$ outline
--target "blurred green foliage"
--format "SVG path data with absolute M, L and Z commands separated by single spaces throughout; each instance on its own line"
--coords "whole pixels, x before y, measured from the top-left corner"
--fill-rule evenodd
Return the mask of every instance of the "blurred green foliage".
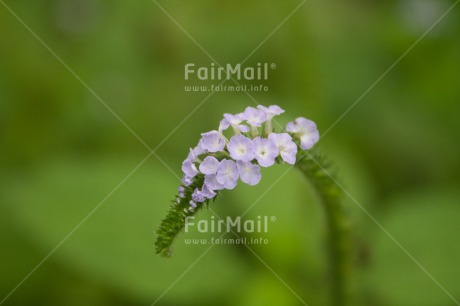
M 154 255 L 154 232 L 177 189 L 178 179 L 153 155 L 121 185 L 117 186 L 148 155 L 148 150 L 4 6 L 0 4 L 0 185 L 0 302 L 29 272 L 34 271 L 2 305 L 150 305 L 159 298 L 157 305 L 299 305 L 299 299 L 245 247 L 215 246 L 193 265 L 208 246 L 184 244 L 186 237 L 201 237 L 198 232 L 184 233 L 176 243 L 174 256 L 169 261 Z M 269 73 L 268 92 L 250 93 L 260 104 L 278 104 L 287 111 L 279 121 L 281 125 L 301 115 L 316 121 L 323 133 L 359 98 L 360 102 L 320 141 L 319 146 L 334 162 L 347 189 L 455 299 L 460 299 L 458 237 L 460 164 L 458 160 L 460 120 L 460 15 L 458 6 L 447 15 L 374 86 L 374 82 L 455 2 L 446 0 L 354 1 L 306 1 L 246 62 L 249 67 L 261 62 L 276 63 L 277 68 Z M 222 114 L 239 112 L 254 102 L 244 93 L 215 93 L 195 111 L 208 93 L 184 92 L 184 64 L 210 66 L 211 60 L 154 2 L 56 0 L 32 2 L 5 2 L 78 76 L 156 152 L 173 171 L 179 174 L 181 161 L 202 132 L 216 128 Z M 289 172 L 259 201 L 247 216 L 268 215 L 277 217 L 266 237 L 271 243 L 252 248 L 308 305 L 325 305 L 327 300 L 324 231 L 321 207 L 299 173 Z M 346 203 L 353 221 L 355 258 L 354 285 L 355 305 L 450 305 L 453 301 L 348 197 Z M 301 2 L 268 3 L 261 1 L 201 2 L 160 2 L 163 7 L 205 49 L 221 64 L 236 64 L 254 50 Z M 241 186 L 227 193 L 212 206 L 220 216 L 239 215 L 258 199 L 287 168 L 266 169 L 260 186 Z M 33 270 L 55 247 L 59 246 L 37 269 Z M 212 213 L 204 211 L 199 217 L 209 219 Z

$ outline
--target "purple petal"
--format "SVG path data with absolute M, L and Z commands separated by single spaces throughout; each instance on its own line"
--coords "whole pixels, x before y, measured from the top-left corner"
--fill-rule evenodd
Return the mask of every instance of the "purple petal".
M 319 139 L 319 134 L 316 130 L 316 133 L 314 132 L 308 134 L 304 134 L 300 139 L 301 141 L 300 146 L 303 150 L 307 150 L 311 148 Z
M 253 145 L 251 139 L 241 135 L 236 135 L 232 137 L 227 145 L 227 148 L 229 152 L 231 157 L 235 160 L 250 161 L 254 158 Z
M 286 126 L 286 131 L 293 133 L 297 133 L 299 130 L 299 128 L 297 124 L 293 122 L 289 122 Z
M 201 146 L 205 149 L 210 152 L 216 152 L 221 151 L 224 149 L 225 145 L 225 140 L 221 134 L 217 131 L 209 131 L 211 132 L 203 133 L 202 135 L 201 142 Z
M 182 179 L 182 181 L 181 181 L 184 186 L 190 186 L 193 182 L 193 178 L 186 175 L 184 175 Z
M 218 131 L 221 132 L 227 129 L 230 125 L 229 121 L 225 118 L 223 118 L 220 122 Z
M 216 196 L 216 192 L 215 192 L 211 189 L 205 184 L 204 184 L 202 188 L 201 193 L 208 199 L 210 199 Z
M 182 170 L 184 174 L 191 178 L 195 177 L 199 172 L 194 163 L 188 160 L 185 160 L 182 165 Z
M 277 147 L 279 152 L 281 156 L 284 161 L 290 164 L 294 164 L 296 160 L 297 149 L 297 145 L 293 142 L 292 138 L 289 134 L 285 133 L 271 133 L 268 138 L 274 142 Z
M 204 202 L 206 199 L 204 195 L 202 194 L 198 188 L 196 188 L 193 193 L 192 196 L 193 201 L 196 202 Z
M 204 174 L 216 174 L 219 163 L 219 162 L 215 157 L 211 156 L 207 156 L 199 166 L 199 171 Z
M 249 185 L 255 185 L 259 183 L 261 178 L 260 167 L 251 163 L 252 162 L 247 162 L 237 161 L 237 167 L 239 172 L 240 178 L 243 182 Z
M 239 125 L 244 119 L 242 118 L 242 114 L 233 115 L 231 114 L 226 113 L 225 115 L 224 113 L 224 118 L 228 121 L 230 125 L 235 126 Z
M 283 151 L 281 154 L 282 159 L 287 163 L 293 165 L 295 164 L 296 160 L 296 152 L 292 151 Z
M 247 107 L 244 112 L 243 115 L 244 119 L 251 125 L 256 127 L 260 127 L 262 123 L 266 121 L 267 119 L 267 114 L 262 110 L 251 107 Z
M 218 182 L 216 176 L 217 175 L 205 175 L 204 185 L 209 189 L 212 190 L 219 190 L 224 189 L 224 185 Z
M 225 189 L 232 189 L 236 186 L 239 175 L 235 162 L 230 160 L 225 159 L 220 162 L 216 176 L 217 181 L 223 185 Z
M 288 123 L 286 130 L 295 134 L 296 137 L 300 138 L 301 143 L 300 146 L 303 150 L 307 150 L 311 148 L 319 139 L 319 133 L 317 129 L 316 124 L 312 121 L 302 117 L 299 117 L 293 122 Z
M 284 113 L 284 110 L 280 108 L 280 107 L 276 105 L 272 105 L 268 107 L 266 107 L 262 105 L 258 105 L 257 108 L 265 112 L 267 116 L 268 119 L 272 119 L 273 117 L 281 114 Z
M 258 137 L 253 140 L 255 157 L 260 165 L 264 167 L 268 167 L 274 164 L 275 160 L 278 155 L 278 148 L 272 140 L 268 139 L 263 139 Z

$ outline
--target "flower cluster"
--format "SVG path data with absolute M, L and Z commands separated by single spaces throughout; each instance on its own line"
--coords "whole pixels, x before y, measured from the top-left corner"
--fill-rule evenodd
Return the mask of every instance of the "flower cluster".
M 260 105 L 256 108 L 248 106 L 244 112 L 234 115 L 226 113 L 220 122 L 218 130 L 214 130 L 203 134 L 197 146 L 191 149 L 189 154 L 182 164 L 183 177 L 177 200 L 178 204 L 186 198 L 186 194 L 191 194 L 189 211 L 195 209 L 198 203 L 203 203 L 215 197 L 220 190 L 235 188 L 239 180 L 249 185 L 257 185 L 261 179 L 260 167 L 270 167 L 276 162 L 284 162 L 295 165 L 298 148 L 308 150 L 319 140 L 319 134 L 315 122 L 299 117 L 293 122 L 288 123 L 284 132 L 279 133 L 273 132 L 271 120 L 276 116 L 281 114 L 285 111 L 276 105 L 267 107 Z M 223 134 L 229 134 L 233 130 L 232 137 L 228 138 Z

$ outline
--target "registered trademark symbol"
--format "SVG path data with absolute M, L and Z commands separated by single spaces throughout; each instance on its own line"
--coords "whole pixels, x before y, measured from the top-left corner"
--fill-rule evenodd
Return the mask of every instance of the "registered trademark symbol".
M 275 216 L 271 216 L 270 219 L 271 222 L 275 222 L 276 221 L 276 217 Z
M 271 69 L 275 69 L 276 68 L 276 64 L 274 63 L 273 62 L 270 66 Z

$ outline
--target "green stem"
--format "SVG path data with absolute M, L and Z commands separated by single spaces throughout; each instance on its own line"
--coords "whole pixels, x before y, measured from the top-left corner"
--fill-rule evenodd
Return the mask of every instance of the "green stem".
M 314 151 L 304 151 L 298 154 L 296 166 L 306 177 L 313 185 L 319 194 L 324 208 L 328 231 L 328 243 L 330 282 L 331 298 L 331 305 L 337 306 L 341 306 L 349 304 L 349 279 L 351 271 L 350 252 L 350 235 L 349 224 L 341 201 L 342 191 L 337 185 L 335 179 L 328 170 L 329 166 L 319 154 Z

